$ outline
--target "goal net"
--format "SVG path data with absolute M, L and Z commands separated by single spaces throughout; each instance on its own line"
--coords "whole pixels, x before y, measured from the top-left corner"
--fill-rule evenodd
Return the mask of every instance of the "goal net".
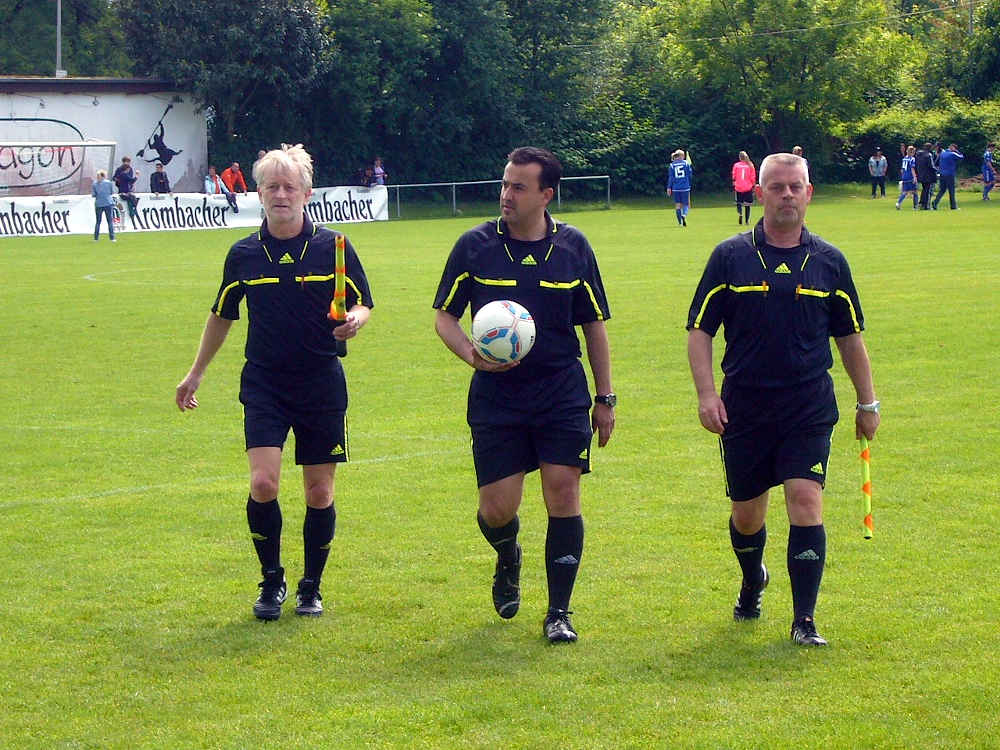
M 113 174 L 117 142 L 92 140 L 84 141 L 0 141 L 0 196 L 88 195 L 98 170 L 105 170 L 110 178 Z

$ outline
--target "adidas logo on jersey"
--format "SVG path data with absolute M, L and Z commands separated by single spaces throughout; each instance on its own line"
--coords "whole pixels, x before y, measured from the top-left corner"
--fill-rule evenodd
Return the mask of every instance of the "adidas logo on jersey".
M 330 452 L 330 456 L 337 455 L 341 455 L 345 453 L 344 448 L 340 444 L 336 444 Z
M 290 264 L 295 262 L 293 258 L 286 252 L 279 260 L 279 264 Z
M 811 467 L 810 471 L 821 475 L 824 474 L 823 466 L 821 462 L 818 463 Z
M 791 272 L 789 268 L 783 261 L 779 266 L 776 267 L 774 272 L 780 274 L 790 274 Z
M 537 261 L 533 257 L 533 255 L 529 254 L 521 261 L 521 265 L 537 265 Z

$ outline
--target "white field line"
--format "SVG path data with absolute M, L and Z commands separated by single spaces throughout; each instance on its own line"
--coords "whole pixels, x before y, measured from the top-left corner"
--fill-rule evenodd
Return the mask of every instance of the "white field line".
M 245 474 L 228 474 L 212 477 L 199 477 L 181 481 L 113 488 L 69 495 L 17 499 L 0 503 L 0 509 L 29 504 L 49 504 L 90 500 L 123 495 L 140 494 L 156 491 L 162 491 L 191 486 L 219 483 L 237 483 L 246 484 L 247 478 Z M 455 454 L 461 452 L 458 448 L 450 449 L 414 452 L 405 454 L 377 456 L 369 458 L 351 460 L 348 465 L 378 464 L 399 461 L 407 461 L 416 458 L 446 454 Z

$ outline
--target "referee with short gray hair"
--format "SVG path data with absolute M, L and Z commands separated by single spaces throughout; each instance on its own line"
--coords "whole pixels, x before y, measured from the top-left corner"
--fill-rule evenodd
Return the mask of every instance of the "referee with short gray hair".
M 815 630 L 814 611 L 825 563 L 826 535 L 822 517 L 822 502 L 833 428 L 839 417 L 830 370 L 833 363 L 829 339 L 832 335 L 857 394 L 856 433 L 873 439 L 880 420 L 868 354 L 862 336 L 865 321 L 847 261 L 839 250 L 811 233 L 804 226 L 805 211 L 813 193 L 805 160 L 793 154 L 772 154 L 763 161 L 756 193 L 764 208 L 764 217 L 752 230 L 723 241 L 711 254 L 688 313 L 688 356 L 698 397 L 700 422 L 706 429 L 719 435 L 728 495 L 731 501 L 730 537 L 742 574 L 742 586 L 733 612 L 735 621 L 759 619 L 762 593 L 770 579 L 763 561 L 766 533 L 765 521 L 770 487 L 782 484 L 790 524 L 787 557 L 794 611 L 790 639 L 803 646 L 825 646 L 828 642 Z M 712 337 L 724 325 L 726 338 L 721 395 L 716 389 L 712 366 Z

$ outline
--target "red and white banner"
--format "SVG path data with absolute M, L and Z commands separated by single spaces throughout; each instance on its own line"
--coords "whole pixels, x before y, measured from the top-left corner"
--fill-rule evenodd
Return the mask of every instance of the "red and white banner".
M 130 217 L 123 200 L 116 194 L 115 231 L 155 231 L 259 226 L 264 215 L 257 193 L 237 194 L 236 199 L 238 211 L 234 211 L 224 195 L 208 195 L 196 193 L 178 193 L 162 195 L 135 193 L 139 200 L 134 217 Z M 94 199 L 89 196 L 59 196 L 5 197 L 0 194 L 0 237 L 47 236 L 74 234 L 93 234 L 95 222 Z M 315 188 L 306 206 L 306 213 L 315 224 L 348 223 L 388 220 L 388 192 L 385 186 L 366 187 L 342 186 Z

